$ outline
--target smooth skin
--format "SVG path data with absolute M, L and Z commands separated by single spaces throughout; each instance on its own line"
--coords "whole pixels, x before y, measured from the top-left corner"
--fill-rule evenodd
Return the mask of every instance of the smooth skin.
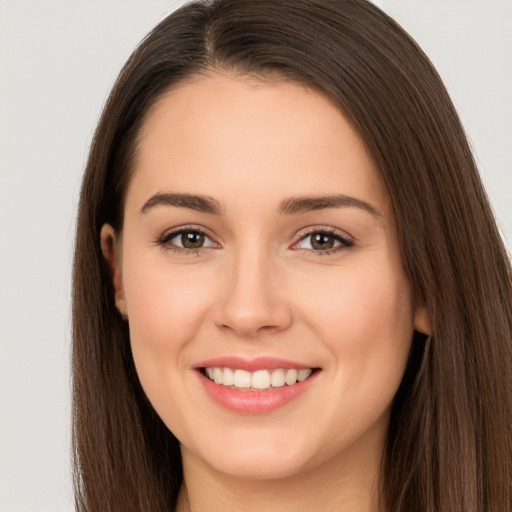
M 323 95 L 295 84 L 214 72 L 186 81 L 161 98 L 147 116 L 140 137 L 133 174 L 127 193 L 122 234 L 105 225 L 101 233 L 102 251 L 112 270 L 117 306 L 129 323 L 133 354 L 140 381 L 155 410 L 181 443 L 185 478 L 178 505 L 178 511 L 322 511 L 378 512 L 378 486 L 391 404 L 404 372 L 414 329 L 428 333 L 428 319 L 424 307 L 415 306 L 401 260 L 393 211 L 385 188 L 361 140 L 342 114 Z M 200 361 L 223 356 L 278 357 L 321 369 L 306 392 L 274 411 L 255 415 L 232 412 L 206 394 L 195 367 Z M 189 201 L 180 205 L 153 198 L 159 194 L 205 196 L 219 211 L 200 211 Z M 340 204 L 283 211 L 291 199 L 344 196 Z

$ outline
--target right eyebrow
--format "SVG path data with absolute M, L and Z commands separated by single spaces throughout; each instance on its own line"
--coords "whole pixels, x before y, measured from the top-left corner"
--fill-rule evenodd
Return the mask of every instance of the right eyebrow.
M 148 199 L 141 208 L 140 213 L 144 214 L 156 206 L 172 206 L 192 209 L 200 212 L 218 215 L 222 214 L 222 208 L 216 200 L 210 197 L 198 195 L 173 193 L 157 193 Z
M 384 217 L 377 208 L 368 202 L 350 196 L 336 194 L 338 195 L 313 196 L 297 197 L 286 200 L 281 203 L 280 208 L 281 212 L 285 214 L 296 214 L 311 211 L 330 208 L 353 207 L 366 211 L 376 217 Z

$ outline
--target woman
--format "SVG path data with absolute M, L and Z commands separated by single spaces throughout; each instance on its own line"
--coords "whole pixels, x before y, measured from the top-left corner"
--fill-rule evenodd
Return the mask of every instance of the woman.
M 188 4 L 157 25 L 130 58 L 110 95 L 93 142 L 81 194 L 74 271 L 74 434 L 77 510 L 210 510 L 492 511 L 512 509 L 512 303 L 510 266 L 457 115 L 435 70 L 415 43 L 386 15 L 366 0 L 275 1 L 223 0 Z

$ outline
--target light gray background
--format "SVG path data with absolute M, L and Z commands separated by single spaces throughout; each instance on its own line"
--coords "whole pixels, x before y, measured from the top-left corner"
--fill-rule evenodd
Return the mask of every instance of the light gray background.
M 69 414 L 70 275 L 77 196 L 90 140 L 103 104 L 121 66 L 145 33 L 183 1 L 128 0 L 0 0 L 0 415 L 0 512 L 59 512 L 73 509 L 69 467 Z M 439 69 L 458 108 L 472 142 L 505 238 L 512 242 L 512 152 L 512 0 L 383 0 L 376 2 L 399 21 L 420 43 Z

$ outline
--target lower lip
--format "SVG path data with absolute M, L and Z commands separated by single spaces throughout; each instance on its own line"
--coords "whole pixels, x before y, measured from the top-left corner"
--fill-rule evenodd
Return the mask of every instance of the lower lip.
M 267 413 L 275 410 L 294 400 L 304 393 L 313 383 L 321 371 L 316 371 L 309 377 L 305 380 L 290 386 L 285 385 L 281 387 L 258 391 L 244 391 L 231 388 L 217 384 L 209 379 L 200 371 L 198 371 L 201 381 L 208 395 L 215 401 L 224 407 L 234 412 L 254 415 Z

